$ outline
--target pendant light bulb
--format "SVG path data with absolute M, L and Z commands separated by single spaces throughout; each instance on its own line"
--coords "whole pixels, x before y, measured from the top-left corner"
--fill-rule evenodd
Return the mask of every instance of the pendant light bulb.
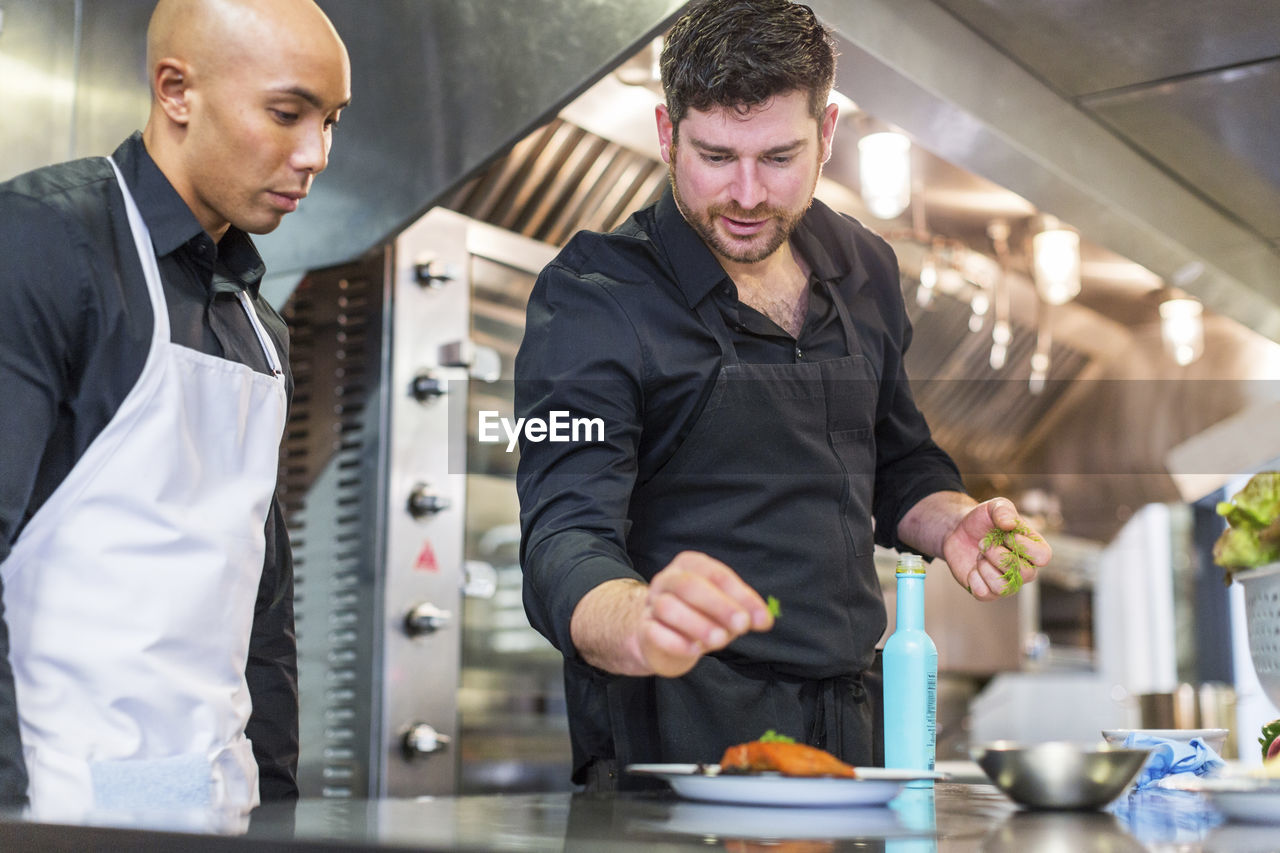
M 921 307 L 927 307 L 932 304 L 936 287 L 938 282 L 938 274 L 935 262 L 932 257 L 927 257 L 922 264 L 919 280 L 919 285 L 916 292 L 916 302 Z
M 1050 358 L 1048 352 L 1037 352 L 1032 355 L 1031 362 L 1031 371 L 1029 379 L 1029 390 L 1032 395 L 1038 395 L 1043 392 L 1047 379 L 1050 363 Z
M 990 365 L 993 370 L 1001 370 L 1007 362 L 1008 349 L 1012 339 L 1012 333 L 1010 325 L 1007 320 L 997 319 L 993 325 L 992 336 L 992 347 L 990 357 Z
M 985 318 L 990 306 L 990 300 L 985 291 L 980 290 L 971 296 L 971 313 L 969 319 L 969 330 L 975 334 L 983 329 L 985 322 Z
M 1036 289 L 1042 300 L 1051 305 L 1062 305 L 1074 299 L 1081 289 L 1081 265 L 1078 234 L 1068 229 L 1055 228 L 1038 232 L 1033 239 L 1033 270 Z
M 1174 298 L 1162 302 L 1159 307 L 1161 319 L 1162 336 L 1166 349 L 1179 366 L 1186 366 L 1197 360 L 1203 352 L 1203 309 L 1201 303 L 1191 298 Z
M 861 196 L 871 214 L 879 219 L 888 220 L 896 218 L 909 206 L 911 197 L 910 141 L 905 135 L 895 132 L 879 132 L 863 136 L 859 141 L 859 173 Z

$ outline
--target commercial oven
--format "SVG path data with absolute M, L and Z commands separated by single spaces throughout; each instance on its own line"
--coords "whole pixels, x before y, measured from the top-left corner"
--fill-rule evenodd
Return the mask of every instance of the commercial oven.
M 524 303 L 537 271 L 555 252 L 550 246 L 437 207 L 382 248 L 355 263 L 307 274 L 283 309 L 294 337 L 291 358 L 297 384 L 282 454 L 280 487 L 295 555 L 302 728 L 300 780 L 304 795 L 349 798 L 451 793 L 460 790 L 548 789 L 568 786 L 568 746 L 557 652 L 527 625 L 520 600 L 514 452 L 475 440 L 476 411 L 512 412 L 510 372 L 523 328 Z

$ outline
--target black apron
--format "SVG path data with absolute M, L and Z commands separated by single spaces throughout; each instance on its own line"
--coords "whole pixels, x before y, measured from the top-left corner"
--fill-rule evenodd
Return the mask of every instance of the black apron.
M 577 780 L 597 789 L 628 781 L 616 771 L 634 762 L 717 762 L 727 746 L 754 739 L 770 728 L 832 752 L 852 764 L 871 765 L 878 758 L 866 678 L 887 620 L 873 561 L 872 497 L 875 469 L 874 425 L 878 383 L 867 358 L 862 355 L 848 309 L 830 282 L 823 282 L 842 323 L 849 355 L 834 360 L 780 364 L 740 364 L 724 319 L 710 296 L 699 303 L 697 313 L 721 346 L 722 366 L 706 406 L 675 454 L 652 478 L 636 487 L 631 503 L 628 551 L 639 574 L 650 579 L 683 550 L 701 551 L 726 563 L 763 596 L 775 595 L 782 610 L 772 632 L 747 634 L 720 652 L 703 657 L 690 673 L 675 679 L 613 676 L 568 660 L 566 682 L 571 718 Z

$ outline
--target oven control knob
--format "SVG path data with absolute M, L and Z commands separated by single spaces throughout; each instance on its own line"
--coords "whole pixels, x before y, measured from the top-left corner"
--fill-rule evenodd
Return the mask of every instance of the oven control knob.
M 415 519 L 419 519 L 436 514 L 449 508 L 451 504 L 448 499 L 429 490 L 425 484 L 418 484 L 412 491 L 408 499 L 407 506 L 408 511 Z
M 431 371 L 425 371 L 416 375 L 413 379 L 410 386 L 410 395 L 420 403 L 425 403 L 448 394 L 447 383 Z
M 403 736 L 401 745 L 405 757 L 411 760 L 418 757 L 424 757 L 445 750 L 451 739 L 448 735 L 441 734 L 429 724 L 423 723 L 414 723 L 406 731 Z
M 413 273 L 415 281 L 423 287 L 438 288 L 459 278 L 459 273 L 457 267 L 451 264 L 442 264 L 430 259 L 424 259 L 414 264 Z
M 405 630 L 411 636 L 419 636 L 431 634 L 446 626 L 452 618 L 450 612 L 442 610 L 428 602 L 423 602 L 410 609 L 405 618 Z

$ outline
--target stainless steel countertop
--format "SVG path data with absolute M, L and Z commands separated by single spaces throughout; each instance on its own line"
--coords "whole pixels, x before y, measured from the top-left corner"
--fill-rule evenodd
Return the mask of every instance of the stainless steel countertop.
M 175 827 L 138 818 L 119 828 L 54 826 L 0 820 L 0 849 L 137 849 L 185 851 L 221 850 L 322 851 L 389 849 L 484 851 L 790 851 L 796 853 L 855 850 L 906 853 L 1013 851 L 1020 853 L 1081 853 L 1085 851 L 1228 851 L 1277 851 L 1277 827 L 1227 823 L 1202 794 L 1159 790 L 1128 794 L 1101 812 L 1032 812 L 1019 809 L 991 785 L 941 783 L 933 790 L 909 789 L 884 808 L 810 808 L 719 805 L 680 800 L 667 793 L 592 795 L 560 793 L 447 797 L 369 801 L 304 800 L 291 807 L 269 806 L 258 809 L 244 835 L 197 835 L 171 832 Z

